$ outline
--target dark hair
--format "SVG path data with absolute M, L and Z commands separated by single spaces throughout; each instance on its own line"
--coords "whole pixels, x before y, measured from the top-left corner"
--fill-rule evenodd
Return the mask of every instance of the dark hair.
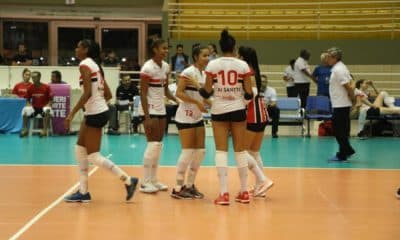
M 24 68 L 22 74 L 23 76 L 26 72 L 30 72 L 32 71 L 27 68 Z
M 57 70 L 50 72 L 55 75 L 58 80 L 61 80 L 61 72 Z
M 258 59 L 256 52 L 253 48 L 241 46 L 238 51 L 239 54 L 248 65 L 253 69 L 255 78 L 256 80 L 256 85 L 258 93 L 260 93 L 261 89 L 262 81 L 261 77 L 260 72 L 259 66 Z
M 228 33 L 228 30 L 224 29 L 221 33 L 221 34 L 219 42 L 221 50 L 224 53 L 230 53 L 234 51 L 235 46 L 236 42 L 235 38 Z
M 159 39 L 154 39 L 150 41 L 149 46 L 150 46 L 149 51 L 149 55 L 152 56 L 154 55 L 153 49 L 156 48 L 157 48 L 163 44 L 167 42 L 166 41 L 162 39 L 157 38 Z
M 100 69 L 100 71 L 103 77 L 104 77 L 104 72 L 101 66 L 101 60 L 100 56 L 101 50 L 99 44 L 93 40 L 89 39 L 84 39 L 80 41 L 83 46 L 84 47 L 88 49 L 87 53 L 87 57 L 89 57 L 93 59 L 96 62 Z
M 296 59 L 291 59 L 289 63 L 292 69 L 294 70 L 294 66 Z
M 300 52 L 300 57 L 301 57 L 306 60 L 309 60 L 310 56 L 310 52 L 308 50 L 304 49 L 303 48 Z
M 192 56 L 193 62 L 196 62 L 196 56 L 197 58 L 203 49 L 207 49 L 209 48 L 205 46 L 201 46 L 200 44 L 194 44 L 193 48 L 192 49 Z
M 176 49 L 181 48 L 183 48 L 183 44 L 177 44 Z
M 359 88 L 360 90 L 361 84 L 363 84 L 363 82 L 367 80 L 364 79 L 360 79 L 359 81 L 358 79 L 355 85 L 355 86 L 358 90 Z
M 37 74 L 40 80 L 41 76 L 41 73 L 38 71 L 34 71 L 33 70 L 32 75 L 36 74 L 35 75 Z
M 213 47 L 215 54 L 218 54 L 218 51 L 216 45 L 213 43 L 209 43 L 208 45 Z

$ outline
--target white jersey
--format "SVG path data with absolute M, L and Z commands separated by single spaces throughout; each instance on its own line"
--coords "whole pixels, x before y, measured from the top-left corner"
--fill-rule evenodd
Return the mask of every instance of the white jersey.
M 161 67 L 151 59 L 146 61 L 141 69 L 140 74 L 142 81 L 148 81 L 149 85 L 147 96 L 148 110 L 150 115 L 166 115 L 166 110 L 164 100 L 165 95 L 164 92 L 165 85 L 167 84 L 169 71 L 169 64 L 162 60 L 162 65 Z M 141 103 L 139 109 L 139 114 L 144 116 L 144 112 Z
M 92 59 L 88 57 L 80 62 L 79 68 L 86 68 L 90 70 L 91 76 L 92 87 L 91 88 L 91 96 L 85 104 L 84 107 L 85 110 L 84 115 L 93 115 L 98 114 L 104 112 L 108 110 L 108 106 L 104 97 L 104 79 L 101 74 L 100 69 L 96 62 Z M 83 91 L 83 80 L 81 75 L 80 77 L 80 86 Z
M 203 119 L 202 114 L 199 108 L 195 104 L 186 102 L 181 102 L 176 112 L 175 121 L 179 123 L 197 123 Z M 206 76 L 204 71 L 200 71 L 199 69 L 192 65 L 184 70 L 179 77 L 190 79 L 197 80 L 198 83 L 202 85 L 205 83 Z M 197 88 L 192 86 L 186 86 L 185 93 L 188 96 L 199 101 L 203 101 L 203 99 L 200 95 Z
M 284 71 L 284 76 L 289 78 L 293 78 L 292 80 L 290 80 L 286 81 L 286 87 L 292 87 L 296 84 L 294 84 L 294 80 L 293 80 L 294 78 L 295 73 L 291 66 L 290 65 L 286 67 Z
M 221 114 L 235 111 L 245 109 L 243 81 L 244 78 L 253 75 L 247 63 L 239 59 L 232 57 L 221 57 L 208 63 L 206 70 L 206 74 L 214 79 L 214 98 L 213 103 L 211 109 L 211 114 Z
M 295 62 L 294 67 L 294 74 L 293 79 L 294 77 L 294 83 L 308 83 L 311 81 L 303 71 L 304 70 L 306 70 L 309 74 L 310 72 L 309 66 L 307 61 L 301 57 L 298 57 Z
M 352 78 L 348 69 L 343 63 L 344 62 L 339 61 L 333 66 L 331 70 L 331 74 L 329 82 L 329 90 L 332 107 L 335 108 L 351 107 L 352 106 L 352 102 L 345 87 L 342 85 L 344 85 L 351 82 Z

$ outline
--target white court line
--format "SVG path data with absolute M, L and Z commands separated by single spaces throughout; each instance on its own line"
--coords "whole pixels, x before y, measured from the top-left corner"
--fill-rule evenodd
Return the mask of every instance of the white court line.
M 40 212 L 35 216 L 27 223 L 16 233 L 8 240 L 13 240 L 17 239 L 25 232 L 34 224 L 50 211 L 53 208 L 57 205 L 64 200 L 64 197 L 72 193 L 79 185 L 79 181 L 56 200 L 53 202 L 47 207 Z M 89 173 L 88 175 L 90 176 L 95 173 L 98 169 L 96 165 Z M 109 154 L 106 158 L 110 158 L 113 154 Z

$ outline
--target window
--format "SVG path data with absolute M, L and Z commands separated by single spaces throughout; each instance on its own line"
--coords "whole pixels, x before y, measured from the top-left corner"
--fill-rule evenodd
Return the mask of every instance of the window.
M 17 48 L 20 43 L 24 43 L 27 48 L 27 54 L 32 56 L 32 65 L 47 65 L 48 59 L 48 24 L 43 22 L 33 22 L 11 21 L 3 21 L 3 50 L 4 56 L 6 63 L 11 64 L 13 58 L 17 53 Z
M 124 63 L 129 60 L 134 59 L 137 63 L 138 55 L 138 29 L 125 29 L 107 28 L 103 28 L 101 34 L 102 49 L 105 55 L 105 58 L 103 62 L 105 66 L 116 66 Z M 114 56 L 114 60 L 110 59 Z
M 79 60 L 75 56 L 75 49 L 79 41 L 83 39 L 95 39 L 95 32 L 94 28 L 84 28 L 62 27 L 58 27 L 58 65 L 68 66 L 79 65 Z

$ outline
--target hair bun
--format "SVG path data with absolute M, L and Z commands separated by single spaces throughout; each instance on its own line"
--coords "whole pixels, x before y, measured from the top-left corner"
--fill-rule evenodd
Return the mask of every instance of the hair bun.
M 229 38 L 229 34 L 227 29 L 224 29 L 221 33 L 221 39 L 225 39 Z

